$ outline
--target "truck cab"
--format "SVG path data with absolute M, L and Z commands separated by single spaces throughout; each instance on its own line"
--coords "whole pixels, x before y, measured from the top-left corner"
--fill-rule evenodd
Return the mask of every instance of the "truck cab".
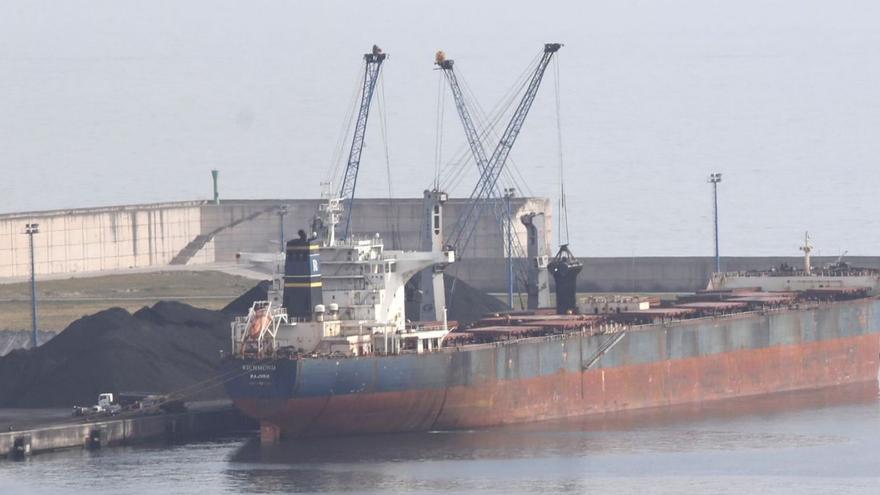
M 100 413 L 117 414 L 122 410 L 121 406 L 115 402 L 113 393 L 103 393 L 99 394 L 97 403 L 92 408 L 92 413 Z
M 97 405 L 101 407 L 108 407 L 114 403 L 114 397 L 112 393 L 101 393 L 98 397 Z

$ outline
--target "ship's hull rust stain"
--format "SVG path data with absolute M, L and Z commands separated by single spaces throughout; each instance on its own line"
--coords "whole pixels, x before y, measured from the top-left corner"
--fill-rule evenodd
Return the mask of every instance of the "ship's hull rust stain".
M 568 417 L 589 414 L 814 388 L 877 380 L 880 340 L 875 334 L 824 342 L 718 354 L 702 358 L 693 358 L 583 372 L 560 371 L 554 375 L 502 381 L 492 384 L 399 392 L 383 392 L 286 399 L 240 399 L 235 402 L 246 414 L 277 424 L 287 436 L 328 435 L 471 428 Z

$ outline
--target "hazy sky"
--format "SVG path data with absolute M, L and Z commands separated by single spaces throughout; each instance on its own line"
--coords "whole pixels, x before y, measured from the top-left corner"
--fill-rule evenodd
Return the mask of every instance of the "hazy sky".
M 210 168 L 221 169 L 221 194 L 228 198 L 315 197 L 328 172 L 361 68 L 361 55 L 376 42 L 392 55 L 383 71 L 392 182 L 395 196 L 417 196 L 433 181 L 438 75 L 431 67 L 436 49 L 446 50 L 485 107 L 493 106 L 547 40 L 565 42 L 560 58 L 562 123 L 574 246 L 580 255 L 708 254 L 711 236 L 708 172 L 722 171 L 722 245 L 727 254 L 793 254 L 805 230 L 810 230 L 821 253 L 878 254 L 876 197 L 880 176 L 880 1 L 795 1 L 791 0 L 515 2 L 505 1 L 238 2 L 224 1 L 5 1 L 0 11 L 0 212 L 204 198 L 210 196 Z M 549 74 L 512 156 L 532 195 L 555 196 L 558 185 L 553 74 Z M 371 120 L 358 188 L 362 196 L 383 196 L 389 190 L 378 119 Z M 443 155 L 450 156 L 463 143 L 461 129 L 447 97 Z M 474 177 L 462 181 L 452 194 L 467 194 Z

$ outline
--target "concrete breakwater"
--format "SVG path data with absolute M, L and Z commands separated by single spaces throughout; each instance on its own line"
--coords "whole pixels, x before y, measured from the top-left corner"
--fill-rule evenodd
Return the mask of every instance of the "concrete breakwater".
M 26 280 L 30 269 L 28 238 L 23 233 L 25 223 L 40 223 L 40 232 L 34 237 L 37 276 L 106 272 L 140 268 L 234 262 L 238 252 L 273 252 L 278 250 L 281 231 L 290 239 L 298 229 L 309 226 L 320 202 L 316 199 L 267 199 L 263 200 L 226 200 L 217 205 L 207 201 L 196 201 L 0 214 L 0 280 Z M 604 292 L 684 292 L 704 288 L 714 265 L 712 256 L 685 256 L 681 257 L 585 257 L 578 290 Z M 381 233 L 388 249 L 421 249 L 422 198 L 365 198 L 357 201 L 353 219 L 355 232 Z M 507 287 L 505 238 L 492 216 L 484 215 L 468 248 L 448 272 L 478 289 L 490 292 L 505 292 Z M 549 199 L 521 197 L 513 200 L 511 206 L 515 216 L 531 213 L 543 215 L 544 252 L 553 255 L 553 214 Z M 803 258 L 790 257 L 722 257 L 722 269 L 727 270 L 766 269 L 784 263 L 800 267 Z M 451 229 L 467 200 L 450 198 L 445 209 L 444 228 Z M 879 256 L 846 257 L 852 265 L 879 268 Z M 517 221 L 513 230 L 522 246 L 527 242 L 525 227 Z M 814 264 L 833 262 L 837 258 L 814 256 Z M 573 246 L 576 255 L 589 255 Z
M 254 429 L 257 425 L 238 411 L 227 401 L 222 404 L 198 406 L 186 412 L 181 413 L 120 417 L 84 422 L 51 423 L 33 427 L 20 431 L 0 432 L 0 454 L 13 458 L 49 451 L 72 448 L 98 448 L 107 446 L 126 445 L 155 441 L 181 441 L 199 436 Z
M 295 236 L 297 229 L 308 229 L 319 206 L 319 199 L 267 199 L 263 200 L 228 200 L 216 205 L 207 201 L 177 202 L 0 214 L 0 278 L 26 278 L 30 272 L 28 236 L 24 235 L 25 223 L 38 223 L 40 232 L 34 237 L 37 275 L 57 275 L 163 266 L 235 261 L 238 252 L 278 252 L 282 222 L 287 238 Z M 366 198 L 357 200 L 352 220 L 355 232 L 383 235 L 387 249 L 421 249 L 423 210 L 422 198 L 381 199 Z M 491 215 L 484 215 L 466 252 L 467 259 L 503 257 L 504 247 L 502 232 Z M 511 209 L 516 216 L 528 213 L 542 214 L 549 219 L 544 222 L 549 248 L 550 207 L 548 198 L 521 198 L 512 199 Z M 449 199 L 445 208 L 444 227 L 450 230 L 466 205 L 465 199 Z M 525 226 L 519 223 L 513 227 L 523 246 L 526 241 Z
M 690 292 L 706 288 L 710 275 L 714 271 L 715 261 L 711 256 L 684 256 L 680 257 L 579 257 L 583 264 L 583 269 L 578 278 L 578 292 Z M 474 260 L 464 259 L 449 267 L 448 272 L 466 281 L 477 289 L 488 292 L 502 293 L 507 290 L 506 269 L 506 260 L 501 258 Z M 722 271 L 765 270 L 785 264 L 796 267 L 803 267 L 803 257 L 786 256 L 721 257 Z M 843 260 L 853 266 L 869 268 L 880 268 L 880 256 L 848 256 Z M 836 262 L 838 256 L 814 256 L 811 261 L 814 267 Z M 554 281 L 550 276 L 551 289 Z

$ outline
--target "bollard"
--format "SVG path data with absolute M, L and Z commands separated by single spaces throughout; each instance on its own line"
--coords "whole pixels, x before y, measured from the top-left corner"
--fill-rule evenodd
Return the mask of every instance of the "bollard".
M 12 459 L 21 460 L 30 456 L 32 452 L 31 447 L 31 435 L 24 435 L 22 436 L 15 437 L 12 448 L 9 454 Z
M 105 427 L 99 427 L 95 428 L 90 429 L 85 441 L 85 448 L 90 450 L 94 450 L 99 449 L 106 443 L 106 439 L 107 433 Z

